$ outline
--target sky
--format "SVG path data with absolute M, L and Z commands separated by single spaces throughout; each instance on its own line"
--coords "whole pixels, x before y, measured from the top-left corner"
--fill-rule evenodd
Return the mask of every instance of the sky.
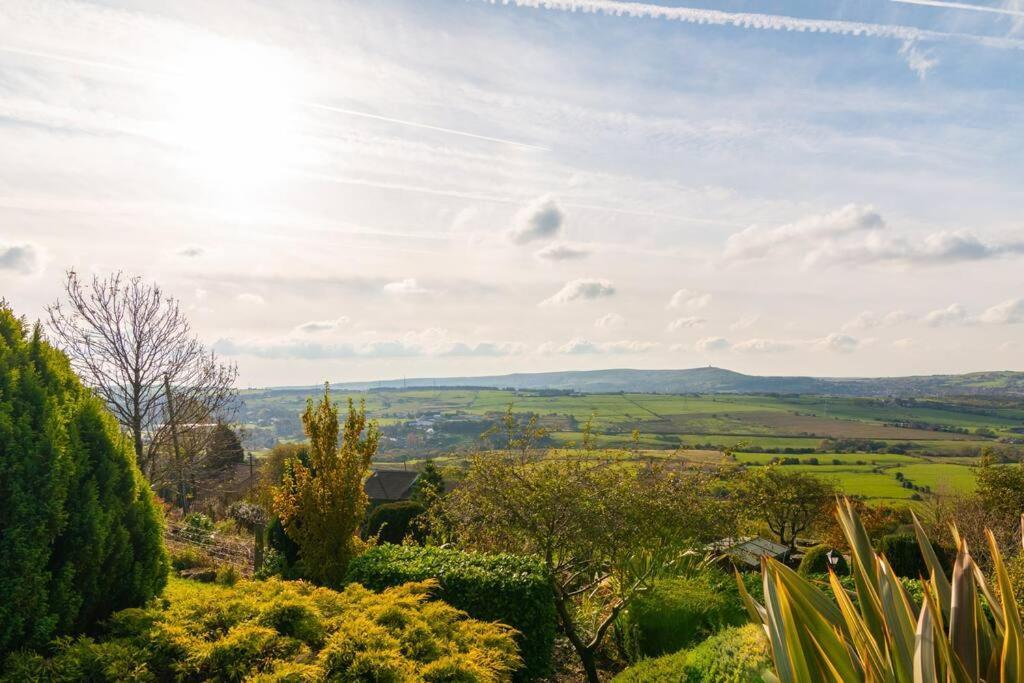
M 182 302 L 200 339 L 239 367 L 241 386 L 304 385 L 322 382 L 578 369 L 724 367 L 747 373 L 870 376 L 1024 369 L 1024 1 L 807 0 L 641 3 L 606 0 L 300 0 L 144 1 L 5 0 L 0 5 L 0 293 L 19 313 L 36 320 L 59 295 L 65 270 L 101 275 L 121 271 L 151 280 Z

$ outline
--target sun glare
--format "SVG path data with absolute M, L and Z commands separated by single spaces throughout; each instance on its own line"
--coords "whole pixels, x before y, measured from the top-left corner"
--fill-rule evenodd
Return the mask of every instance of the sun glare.
M 224 41 L 219 41 L 180 57 L 167 84 L 168 103 L 161 116 L 166 122 L 169 142 L 186 150 L 188 170 L 205 181 L 229 188 L 250 189 L 254 186 L 281 178 L 286 168 L 295 161 L 299 150 L 298 109 L 301 74 L 284 55 L 261 48 Z

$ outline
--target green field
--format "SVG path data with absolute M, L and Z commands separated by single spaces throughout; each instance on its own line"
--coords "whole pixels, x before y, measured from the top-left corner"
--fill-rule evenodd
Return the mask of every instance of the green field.
M 916 494 L 968 491 L 975 485 L 972 465 L 984 448 L 995 448 L 1017 460 L 1024 455 L 1024 405 L 1003 399 L 991 402 L 981 397 L 929 399 L 884 399 L 787 395 L 680 395 L 621 393 L 591 394 L 463 388 L 421 388 L 404 390 L 373 390 L 336 394 L 336 398 L 364 399 L 369 414 L 378 420 L 385 434 L 378 455 L 378 466 L 405 467 L 430 457 L 452 465 L 465 464 L 467 453 L 487 447 L 480 437 L 510 409 L 519 416 L 535 415 L 548 432 L 546 445 L 557 448 L 582 442 L 584 425 L 589 421 L 600 449 L 644 449 L 647 458 L 656 453 L 690 460 L 698 452 L 708 461 L 720 456 L 719 450 L 733 450 L 737 462 L 757 467 L 777 458 L 798 458 L 800 465 L 784 465 L 834 479 L 841 490 L 875 500 L 909 500 Z M 299 416 L 312 389 L 275 389 L 243 392 L 242 421 L 282 441 L 303 439 Z M 921 490 L 902 487 L 896 472 Z

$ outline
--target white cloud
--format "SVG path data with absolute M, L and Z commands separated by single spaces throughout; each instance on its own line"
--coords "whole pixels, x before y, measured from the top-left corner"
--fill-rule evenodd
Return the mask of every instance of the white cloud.
M 794 343 L 786 341 L 760 338 L 755 338 L 739 342 L 732 346 L 733 350 L 741 352 L 752 353 L 780 353 L 790 351 L 795 347 Z
M 525 244 L 532 241 L 554 238 L 560 231 L 564 221 L 565 215 L 562 209 L 553 197 L 546 195 L 535 200 L 517 213 L 512 226 L 508 233 L 509 239 L 516 244 Z
M 679 289 L 671 297 L 666 307 L 668 309 L 678 309 L 682 308 L 697 309 L 705 308 L 710 303 L 712 296 L 706 293 L 702 293 L 687 289 Z
M 939 64 L 939 60 L 933 56 L 931 52 L 918 49 L 916 41 L 910 40 L 906 40 L 899 51 L 900 56 L 904 57 L 909 68 L 918 75 L 920 80 L 925 80 L 929 71 Z
M 826 350 L 841 353 L 850 353 L 856 350 L 860 345 L 860 341 L 852 336 L 840 333 L 832 333 L 817 341 L 817 345 Z
M 1005 301 L 999 304 L 992 306 L 984 311 L 979 317 L 979 321 L 986 324 L 1015 324 L 1024 323 L 1024 299 L 1020 298 Z
M 253 305 L 265 305 L 265 298 L 258 294 L 246 292 L 247 293 L 242 293 L 236 296 L 237 302 Z
M 761 228 L 755 225 L 733 234 L 726 241 L 723 256 L 728 261 L 740 261 L 766 258 L 778 252 L 805 246 L 809 240 L 831 239 L 859 232 L 879 230 L 885 226 L 881 216 L 873 207 L 850 204 L 828 214 L 814 215 L 770 229 Z
M 632 340 L 624 340 L 601 343 L 582 338 L 575 338 L 561 345 L 557 345 L 549 342 L 539 346 L 540 353 L 550 353 L 572 355 L 619 354 L 626 354 L 643 353 L 658 347 L 658 343 Z
M 349 322 L 349 318 L 345 316 L 339 316 L 341 317 L 331 320 L 310 321 L 296 326 L 296 331 L 307 334 L 313 334 L 325 332 L 334 331 L 345 325 Z
M 177 255 L 187 258 L 196 258 L 204 254 L 204 249 L 201 247 L 193 245 L 182 247 L 177 253 Z
M 440 355 L 450 356 L 473 357 L 497 357 L 522 354 L 527 349 L 523 343 L 501 342 L 480 342 L 474 343 L 456 342 Z
M 611 312 L 595 320 L 594 326 L 600 329 L 607 329 L 605 330 L 615 329 L 621 327 L 626 323 L 625 318 L 617 313 Z
M 464 357 L 494 357 L 524 353 L 525 345 L 514 342 L 492 342 L 488 341 L 470 342 L 448 340 L 445 331 L 432 329 L 419 332 L 411 332 L 398 338 L 388 339 L 370 339 L 353 342 L 345 341 L 328 342 L 290 337 L 283 338 L 236 340 L 229 338 L 220 339 L 214 344 L 215 351 L 226 356 L 250 356 L 269 359 L 293 359 L 316 360 L 355 358 L 372 358 L 437 357 L 453 356 Z
M 828 243 L 808 253 L 805 259 L 804 266 L 845 264 L 864 265 L 883 263 L 935 265 L 984 260 L 1001 257 L 1024 254 L 1024 241 L 996 242 L 986 242 L 967 230 L 934 232 L 912 241 L 902 237 L 891 237 L 877 233 L 869 234 L 861 242 L 845 243 Z
M 729 327 L 732 330 L 741 330 L 748 329 L 756 324 L 761 317 L 755 314 L 751 315 L 745 316 L 733 322 Z
M 707 337 L 697 341 L 694 348 L 699 352 L 708 352 L 723 351 L 729 349 L 730 345 L 729 341 L 727 339 L 720 337 Z
M 911 316 L 906 312 L 902 310 L 894 310 L 884 315 L 880 315 L 870 310 L 865 310 L 843 325 L 843 330 L 864 330 L 897 325 L 910 320 Z
M 703 318 L 692 316 L 678 318 L 669 323 L 667 327 L 668 331 L 674 332 L 679 330 L 693 328 L 701 326 L 706 322 Z
M 429 293 L 429 290 L 419 285 L 418 281 L 414 278 L 405 278 L 405 279 L 388 283 L 383 286 L 383 291 L 388 294 L 395 295 L 419 295 Z
M 549 244 L 533 254 L 538 258 L 555 261 L 576 260 L 584 258 L 590 255 L 590 250 L 584 246 L 570 244 L 562 242 Z
M 616 291 L 612 282 L 604 279 L 578 279 L 569 282 L 553 295 L 541 302 L 541 306 L 563 305 L 576 300 L 591 300 L 613 296 Z
M 924 316 L 925 323 L 934 327 L 963 323 L 968 320 L 968 315 L 966 309 L 960 304 L 954 303 L 943 309 L 933 310 Z
M 23 275 L 32 275 L 42 270 L 42 260 L 40 250 L 36 245 L 28 243 L 14 245 L 0 245 L 0 271 L 8 271 Z

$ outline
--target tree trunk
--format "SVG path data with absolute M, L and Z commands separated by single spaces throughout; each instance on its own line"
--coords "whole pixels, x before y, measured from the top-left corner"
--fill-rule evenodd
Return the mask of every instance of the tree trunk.
M 562 624 L 563 629 L 578 655 L 585 671 L 588 683 L 600 683 L 593 650 L 584 643 L 577 632 L 570 613 L 565 603 L 565 597 L 556 582 L 553 575 L 551 581 L 556 611 Z

